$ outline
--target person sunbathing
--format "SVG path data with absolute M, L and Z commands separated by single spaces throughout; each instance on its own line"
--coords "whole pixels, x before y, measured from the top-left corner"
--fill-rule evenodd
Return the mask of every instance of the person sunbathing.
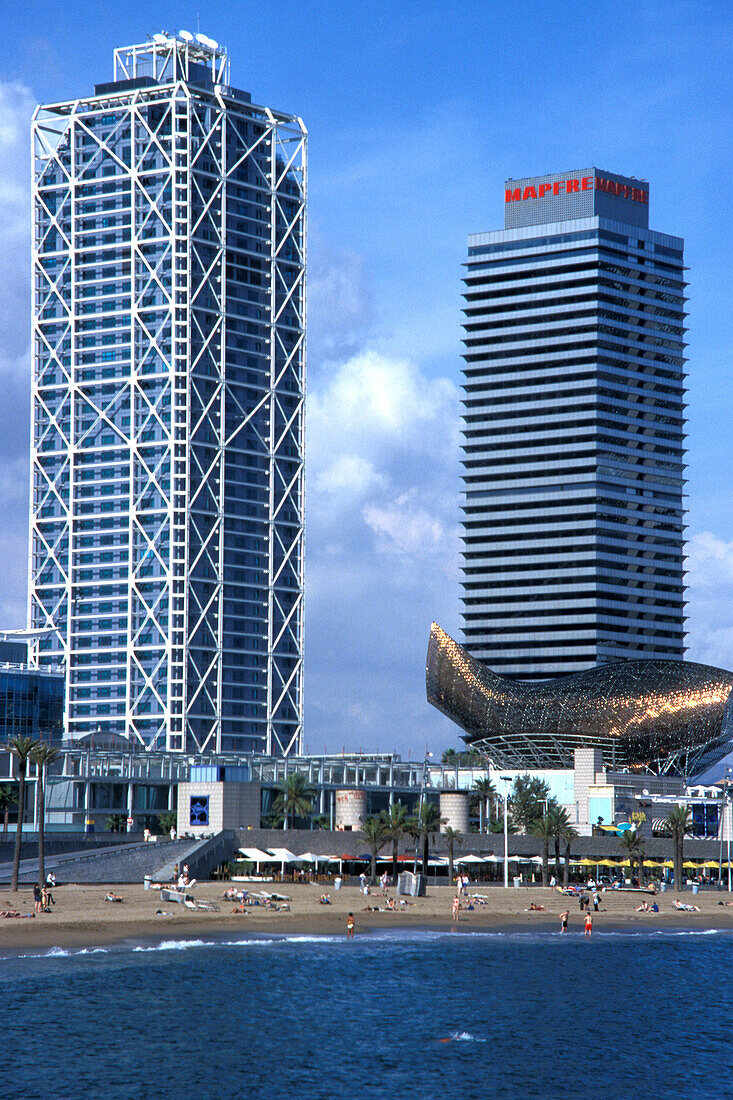
M 698 906 L 686 903 L 682 903 L 679 899 L 675 899 L 672 907 L 676 910 L 690 912 L 700 912 L 700 908 Z
M 647 902 L 643 902 L 634 910 L 637 912 L 641 912 L 645 913 L 649 912 L 649 907 Z
M 331 905 L 331 900 L 328 894 L 322 893 L 318 902 L 322 905 Z
M 111 902 L 122 903 L 123 899 L 121 896 L 117 895 L 110 891 L 105 896 L 105 902 Z
M 244 915 L 248 915 L 244 901 L 234 906 L 231 911 L 234 914 Z
M 545 907 L 543 905 L 532 902 L 529 907 L 528 911 L 532 912 L 541 911 L 545 911 Z

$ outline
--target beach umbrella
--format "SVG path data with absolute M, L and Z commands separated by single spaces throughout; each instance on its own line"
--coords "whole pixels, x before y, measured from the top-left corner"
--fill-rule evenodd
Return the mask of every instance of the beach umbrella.
M 647 868 L 655 867 L 659 867 L 663 866 L 663 863 L 652 859 L 648 859 L 643 861 L 643 866 Z
M 688 860 L 683 863 L 683 868 L 690 869 L 699 869 L 701 865 L 700 863 Z
M 483 858 L 472 854 L 470 854 L 459 857 L 454 860 L 454 864 L 479 864 L 485 862 Z
M 716 869 L 720 867 L 720 863 L 715 860 L 709 860 L 700 865 L 704 868 L 714 868 Z
M 237 853 L 246 861 L 255 863 L 256 867 L 256 873 L 259 874 L 260 867 L 260 863 L 272 861 L 272 856 L 269 852 L 255 848 L 240 848 Z

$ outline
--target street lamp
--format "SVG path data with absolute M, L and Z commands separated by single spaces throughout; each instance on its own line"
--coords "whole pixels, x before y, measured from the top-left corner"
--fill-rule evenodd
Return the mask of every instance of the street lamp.
M 508 786 L 505 786 L 503 793 L 504 805 L 504 884 L 505 890 L 509 885 L 508 845 L 508 826 L 507 813 L 508 791 Z M 511 781 L 511 776 L 499 776 L 503 782 L 508 785 Z
M 727 892 L 731 893 L 731 789 L 731 768 L 725 768 L 725 800 L 723 808 L 725 827 L 725 831 L 727 835 Z
M 419 826 L 422 824 L 422 814 L 427 772 L 429 765 L 429 761 L 433 758 L 433 753 L 429 751 L 426 745 L 426 750 L 423 768 L 421 787 L 418 811 L 418 830 L 416 831 L 415 850 L 413 873 L 417 875 L 418 851 L 420 836 Z

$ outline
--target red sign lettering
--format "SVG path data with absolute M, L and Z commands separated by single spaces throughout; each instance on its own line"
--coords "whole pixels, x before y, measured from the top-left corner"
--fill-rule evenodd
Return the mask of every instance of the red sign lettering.
M 553 197 L 558 197 L 561 193 L 571 194 L 594 189 L 619 197 L 646 204 L 648 203 L 648 190 L 599 177 L 585 177 L 541 184 L 537 187 L 530 185 L 523 188 L 505 189 L 505 203 L 515 202 L 546 197 L 551 192 Z

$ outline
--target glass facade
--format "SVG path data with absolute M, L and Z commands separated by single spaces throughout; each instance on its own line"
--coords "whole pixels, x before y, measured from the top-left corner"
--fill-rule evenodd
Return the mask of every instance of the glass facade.
M 465 284 L 463 539 L 463 639 L 467 650 L 492 669 L 514 679 L 539 680 L 614 661 L 684 657 L 683 518 L 685 391 L 685 288 L 682 240 L 647 229 L 649 184 L 593 169 L 506 182 L 506 230 L 470 236 Z
M 465 740 L 500 768 L 572 768 L 575 747 L 600 747 L 607 768 L 640 767 L 661 770 L 673 767 L 692 773 L 723 755 L 729 742 L 729 724 L 733 708 L 733 672 L 684 661 L 648 660 L 609 664 L 545 682 L 520 683 L 493 673 L 436 625 L 432 625 L 427 658 L 427 700 L 467 731 Z
M 302 727 L 302 560 L 306 133 L 300 119 L 251 104 L 250 95 L 229 86 L 227 54 L 217 46 L 160 35 L 152 42 L 115 51 L 115 81 L 97 86 L 93 97 L 40 107 L 34 118 L 34 340 L 30 626 L 56 630 L 39 642 L 36 657 L 41 665 L 67 661 L 67 734 L 75 740 L 97 731 L 117 733 L 146 748 L 174 751 L 298 751 Z
M 0 664 L 0 742 L 6 742 L 12 737 L 27 736 L 53 742 L 61 742 L 63 735 L 64 697 L 64 679 L 62 673 L 42 671 L 27 667 Z

